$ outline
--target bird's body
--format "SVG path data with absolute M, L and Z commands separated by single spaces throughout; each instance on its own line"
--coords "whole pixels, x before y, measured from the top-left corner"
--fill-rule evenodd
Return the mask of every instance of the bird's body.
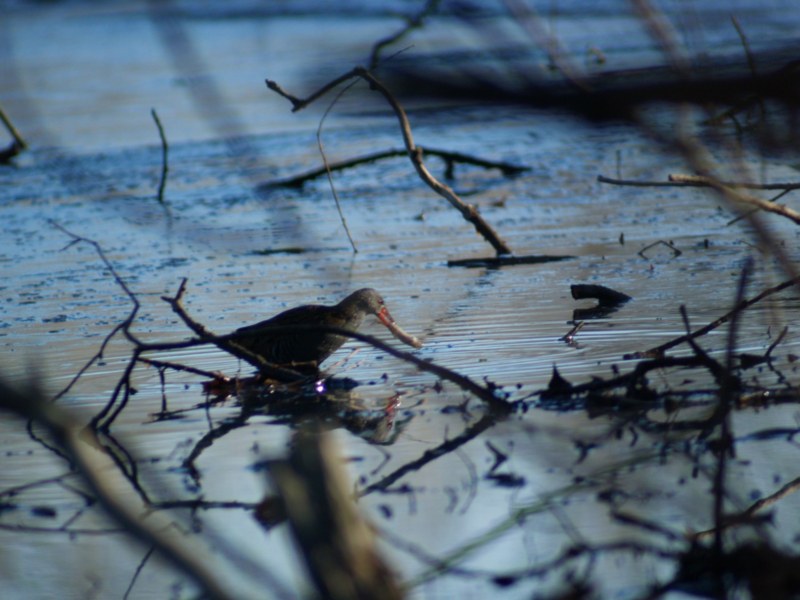
M 271 363 L 289 365 L 308 365 L 316 367 L 333 353 L 346 341 L 347 337 L 323 330 L 315 330 L 314 327 L 333 327 L 354 331 L 358 329 L 367 315 L 374 314 L 399 340 L 418 348 L 422 345 L 416 338 L 405 333 L 394 321 L 377 291 L 366 288 L 354 292 L 336 305 L 304 305 L 287 310 L 269 319 L 235 330 L 230 340 Z

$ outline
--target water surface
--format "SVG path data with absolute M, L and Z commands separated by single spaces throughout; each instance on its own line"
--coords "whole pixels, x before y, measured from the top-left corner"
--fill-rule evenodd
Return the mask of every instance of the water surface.
M 302 303 L 337 301 L 360 286 L 380 289 L 398 323 L 426 343 L 416 354 L 483 383 L 486 377 L 526 407 L 468 442 L 358 502 L 377 528 L 381 547 L 413 597 L 522 597 L 561 589 L 569 569 L 585 573 L 602 597 L 638 597 L 673 574 L 675 562 L 611 552 L 576 560 L 545 575 L 532 573 L 572 544 L 596 545 L 624 539 L 678 552 L 685 532 L 711 528 L 713 457 L 680 450 L 681 429 L 655 426 L 710 414 L 708 400 L 671 413 L 658 404 L 629 424 L 625 413 L 541 404 L 536 393 L 547 387 L 554 367 L 573 384 L 634 368 L 622 355 L 651 348 L 685 332 L 678 307 L 685 304 L 694 327 L 713 320 L 731 308 L 744 261 L 756 259 L 749 294 L 785 279 L 769 255 L 754 251 L 752 233 L 705 190 L 613 187 L 596 183 L 597 174 L 656 180 L 687 167 L 632 127 L 594 127 L 561 113 L 504 108 L 413 106 L 409 112 L 417 143 L 530 167 L 517 178 L 459 165 L 452 186 L 481 212 L 518 254 L 570 255 L 572 260 L 499 269 L 447 267 L 447 260 L 491 256 L 491 250 L 453 210 L 419 181 L 407 159 L 395 158 L 336 175 L 336 187 L 359 253 L 352 253 L 324 178 L 295 190 L 260 185 L 320 165 L 314 134 L 323 107 L 296 114 L 262 85 L 265 76 L 297 89 L 345 70 L 362 59 L 373 40 L 398 26 L 399 19 L 374 7 L 364 15 L 152 13 L 138 6 L 102 9 L 74 2 L 45 7 L 18 7 L 5 26 L 4 59 L 0 101 L 33 146 L 0 173 L 4 302 L 0 306 L 3 373 L 18 380 L 34 371 L 51 394 L 66 386 L 132 306 L 91 245 L 75 243 L 53 224 L 95 241 L 142 305 L 133 329 L 147 341 L 179 341 L 190 334 L 159 296 L 175 293 L 182 278 L 188 279 L 185 307 L 210 329 L 221 334 Z M 294 595 L 306 585 L 286 527 L 263 530 L 250 510 L 271 487 L 258 462 L 284 455 L 293 430 L 282 418 L 257 414 L 215 440 L 195 461 L 199 483 L 183 467 L 202 436 L 240 414 L 235 398 L 205 411 L 201 376 L 169 372 L 163 389 L 157 371 L 140 367 L 132 378 L 138 392 L 113 425 L 113 433 L 137 460 L 138 480 L 153 502 L 201 499 L 239 504 L 197 511 L 159 510 L 239 597 L 262 597 L 274 578 Z M 0 423 L 4 465 L 0 479 L 0 571 L 8 597 L 122 597 L 148 550 L 124 535 L 82 494 L 83 486 L 64 461 L 31 439 L 18 418 Z M 487 409 L 459 388 L 358 342 L 351 342 L 325 364 L 332 373 L 360 383 L 351 393 L 378 428 L 340 427 L 333 430 L 356 490 L 363 490 L 479 421 Z M 757 433 L 798 427 L 794 403 L 736 413 L 733 425 L 739 443 L 729 476 L 729 509 L 742 510 L 795 477 L 795 444 Z M 323 139 L 332 161 L 401 145 L 395 120 L 378 102 L 359 116 L 360 100 L 348 100 L 328 124 Z M 87 420 L 105 406 L 130 356 L 131 346 L 118 339 L 59 403 Z M 763 354 L 797 310 L 796 295 L 784 293 L 758 305 L 742 318 L 738 350 Z M 572 327 L 573 310 L 592 304 L 571 299 L 570 284 L 601 283 L 634 298 L 606 318 L 589 320 L 570 345 L 561 339 Z M 616 14 L 593 21 L 610 60 L 652 59 L 634 19 Z M 193 589 L 182 576 L 153 557 L 133 584 L 130 597 L 190 597 Z M 798 341 L 791 329 L 772 365 L 746 372 L 747 381 L 774 388 L 794 385 Z M 249 369 L 217 349 L 200 348 L 168 353 L 159 358 L 229 375 L 248 375 Z M 774 506 L 774 527 L 759 531 L 780 546 L 797 538 L 797 499 L 790 495 Z M 679 392 L 715 387 L 707 372 L 696 370 L 653 373 L 654 386 Z M 150 108 L 156 107 L 170 139 L 170 171 L 164 207 L 155 200 L 161 157 Z M 787 161 L 755 161 L 747 163 L 767 181 L 790 181 L 797 173 Z M 559 34 L 572 44 L 583 20 L 566 2 Z M 697 27 L 693 43 L 711 48 L 721 39 L 733 49 L 735 37 Z M 613 518 L 630 512 L 674 532 L 675 539 Z M 701 345 L 719 359 L 725 354 L 725 328 L 704 337 Z M 109 464 L 120 493 L 145 510 L 139 493 Z M 768 224 L 794 253 L 795 228 L 773 218 Z M 163 393 L 181 419 L 155 421 Z M 749 22 L 756 32 L 775 25 L 762 10 Z M 169 49 L 186 34 L 197 55 Z M 400 401 L 393 422 L 379 419 L 388 403 Z M 640 255 L 639 250 L 660 240 L 672 242 L 680 256 L 661 244 Z M 362 331 L 390 340 L 376 322 Z M 443 165 L 430 157 L 431 171 L 443 178 Z M 639 31 L 626 44 L 617 32 Z M 436 44 L 422 31 L 415 43 Z M 493 469 L 498 450 L 507 460 Z

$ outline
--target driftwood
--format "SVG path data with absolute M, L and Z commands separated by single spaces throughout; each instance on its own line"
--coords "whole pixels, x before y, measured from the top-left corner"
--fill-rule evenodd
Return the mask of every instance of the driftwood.
M 516 105 L 570 112 L 575 116 L 593 121 L 638 121 L 641 108 L 654 103 L 667 103 L 677 107 L 682 104 L 734 106 L 713 118 L 718 122 L 765 100 L 773 100 L 794 111 L 798 107 L 797 82 L 800 71 L 800 60 L 785 60 L 793 55 L 791 46 L 762 53 L 757 57 L 761 64 L 770 64 L 770 69 L 753 76 L 738 58 L 714 59 L 699 67 L 693 65 L 688 73 L 681 52 L 669 47 L 671 43 L 666 40 L 662 44 L 671 64 L 667 66 L 589 73 L 567 60 L 566 53 L 556 53 L 550 65 L 564 76 L 560 81 L 533 62 L 517 64 L 511 81 L 504 81 L 496 69 L 488 74 L 472 67 L 469 60 L 451 58 L 443 68 L 437 68 L 436 61 L 396 60 L 384 69 L 390 70 L 386 77 L 393 87 L 417 98 L 431 98 Z M 517 50 L 511 61 L 518 61 L 530 47 Z M 549 39 L 538 44 L 548 52 L 551 46 Z M 786 129 L 794 127 L 789 117 Z
M 630 296 L 602 285 L 592 284 L 574 284 L 570 286 L 571 296 L 576 300 L 589 298 L 598 300 L 597 305 L 591 308 L 577 309 L 573 311 L 572 321 L 576 323 L 585 319 L 602 318 L 616 311 L 619 307 L 632 299 Z M 563 336 L 563 341 L 572 342 L 576 333 L 584 325 L 580 324 L 574 327 L 572 331 Z
M 532 264 L 537 264 L 562 261 L 575 258 L 574 256 L 564 255 L 560 256 L 556 255 L 527 255 L 523 256 L 509 255 L 484 258 L 474 258 L 449 260 L 447 264 L 449 267 L 484 268 L 499 268 L 505 266 L 510 266 Z
M 575 299 L 587 299 L 585 298 L 597 299 L 600 307 L 614 307 L 629 301 L 631 297 L 623 293 L 601 285 L 593 284 L 575 284 L 570 286 L 571 295 Z

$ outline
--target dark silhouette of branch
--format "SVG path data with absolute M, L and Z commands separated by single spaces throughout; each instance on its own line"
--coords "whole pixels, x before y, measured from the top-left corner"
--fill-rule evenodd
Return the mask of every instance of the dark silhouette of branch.
M 435 13 L 440 3 L 440 0 L 427 0 L 421 10 L 412 16 L 407 18 L 404 26 L 392 35 L 380 40 L 373 45 L 368 63 L 368 68 L 373 71 L 379 66 L 383 49 L 395 43 L 409 34 L 410 32 L 423 26 L 425 19 Z
M 168 172 L 169 172 L 168 159 L 168 144 L 162 124 L 157 114 L 155 109 L 151 109 L 151 114 L 158 130 L 162 148 L 162 166 L 160 179 L 157 196 L 159 203 L 164 204 L 164 194 Z
M 265 183 L 258 186 L 262 190 L 275 187 L 286 187 L 301 188 L 306 182 L 317 178 L 329 171 L 334 172 L 377 161 L 386 158 L 409 155 L 406 149 L 391 149 L 329 164 L 317 169 L 313 169 L 301 174 Z M 462 163 L 482 167 L 486 169 L 498 169 L 506 176 L 513 176 L 531 169 L 529 167 L 517 165 L 500 161 L 493 161 L 472 156 L 467 154 L 425 147 L 422 152 L 427 156 L 437 156 L 446 162 L 446 178 L 452 178 L 455 164 Z
M 800 284 L 800 278 L 785 281 L 777 285 L 767 289 L 750 299 L 745 299 L 724 315 L 710 323 L 690 333 L 678 337 L 665 343 L 645 351 L 633 353 L 625 356 L 626 359 L 631 359 L 663 356 L 666 351 L 674 347 L 686 342 L 690 339 L 696 338 L 706 334 L 732 319 L 735 314 L 744 310 L 756 304 L 765 298 L 796 285 Z
M 168 534 L 151 519 L 145 519 L 121 500 L 113 484 L 106 476 L 102 466 L 98 464 L 95 448 L 101 446 L 92 433 L 74 422 L 54 404 L 47 402 L 31 383 L 23 389 L 16 389 L 0 380 L 0 407 L 25 418 L 33 419 L 45 428 L 77 467 L 91 491 L 100 501 L 108 514 L 128 532 L 148 546 L 156 547 L 160 556 L 193 580 L 208 597 L 218 599 L 233 598 L 205 563 L 186 546 Z

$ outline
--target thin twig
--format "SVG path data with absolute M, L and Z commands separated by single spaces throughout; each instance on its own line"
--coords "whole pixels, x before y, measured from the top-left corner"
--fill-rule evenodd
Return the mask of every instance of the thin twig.
M 755 81 L 758 77 L 758 72 L 757 65 L 746 35 L 738 19 L 735 15 L 731 15 L 731 21 L 738 34 L 744 50 L 750 72 Z M 756 96 L 762 118 L 766 117 L 766 109 L 763 98 Z
M 162 124 L 154 108 L 150 110 L 152 117 L 158 129 L 160 139 L 162 148 L 162 166 L 157 198 L 160 204 L 165 204 L 164 197 L 167 175 L 169 170 L 168 161 L 168 144 Z
M 730 17 L 731 21 L 739 36 L 742 44 L 751 74 L 755 79 L 758 75 L 758 72 L 756 63 L 748 41 L 743 29 L 740 24 L 738 19 L 733 13 Z
M 163 369 L 170 369 L 176 371 L 185 372 L 212 379 L 220 376 L 219 373 L 209 371 L 174 362 L 157 360 L 144 357 L 138 357 L 139 362 L 150 365 L 160 370 Z
M 714 178 L 708 178 L 710 186 L 719 192 L 727 199 L 729 204 L 736 206 L 746 204 L 752 205 L 765 211 L 783 216 L 800 225 L 800 213 L 784 205 L 771 202 L 743 192 L 738 189 L 716 181 Z
M 800 189 L 800 183 L 787 183 L 758 184 L 750 182 L 713 181 L 709 177 L 700 175 L 678 174 L 670 174 L 667 181 L 654 181 L 613 178 L 601 175 L 597 175 L 597 181 L 603 183 L 623 186 L 646 187 L 714 187 L 719 184 L 732 188 L 763 190 L 795 190 Z
M 493 426 L 498 422 L 495 415 L 488 413 L 479 420 L 469 426 L 460 434 L 443 442 L 437 446 L 427 450 L 417 459 L 410 461 L 383 477 L 379 480 L 368 485 L 358 492 L 358 497 L 362 497 L 375 492 L 387 492 L 389 487 L 408 474 L 418 471 L 426 465 L 455 450 L 474 439 Z
M 139 576 L 152 555 L 155 549 L 152 545 L 144 555 L 139 563 L 129 584 L 123 595 L 123 600 L 127 600 L 128 599 Z
M 481 217 L 476 206 L 464 203 L 450 187 L 440 182 L 429 172 L 422 159 L 422 148 L 418 148 L 414 142 L 409 121 L 403 108 L 389 90 L 368 71 L 362 68 L 356 68 L 356 74 L 369 82 L 372 87 L 380 92 L 392 107 L 400 123 L 402 133 L 409 156 L 420 178 L 438 194 L 448 200 L 461 214 L 464 219 L 471 223 L 482 237 L 493 246 L 498 256 L 512 254 L 510 248 Z
M 79 243 L 85 243 L 90 245 L 112 276 L 117 285 L 121 288 L 132 304 L 132 308 L 126 317 L 112 329 L 110 333 L 106 336 L 97 352 L 90 358 L 66 386 L 54 396 L 53 401 L 57 400 L 68 393 L 86 371 L 95 363 L 102 358 L 106 347 L 117 333 L 122 332 L 128 340 L 135 344 L 140 342 L 130 333 L 129 328 L 137 316 L 140 306 L 138 299 L 117 272 L 111 262 L 106 256 L 98 242 L 75 234 L 55 221 L 49 223 L 72 239 L 65 249 Z M 95 424 L 99 422 L 111 408 L 116 399 L 117 395 L 121 389 L 119 384 L 109 402 L 95 418 Z
M 759 210 L 759 208 L 754 208 L 749 211 L 747 211 L 728 221 L 726 225 L 730 226 L 736 223 L 741 220 L 748 218 Z M 790 193 L 793 190 L 785 189 L 767 201 L 773 203 L 774 203 L 784 196 Z
M 717 361 L 710 356 L 705 350 L 701 348 L 690 334 L 691 330 L 688 314 L 685 305 L 681 305 L 679 309 L 688 337 L 686 341 L 691 348 L 702 365 L 706 367 L 715 379 L 718 385 L 722 387 L 728 379 L 733 377 L 730 370 L 725 368 Z
M 626 356 L 626 358 L 638 358 L 658 356 L 663 356 L 664 352 L 689 340 L 706 334 L 727 322 L 733 317 L 735 313 L 745 310 L 767 297 L 791 287 L 800 284 L 800 278 L 785 281 L 777 285 L 763 291 L 749 300 L 743 300 L 736 306 L 726 314 L 712 322 L 689 334 L 685 334 L 658 346 L 645 351 Z
M 422 27 L 425 19 L 437 11 L 440 0 L 428 0 L 420 11 L 411 17 L 406 18 L 406 22 L 403 27 L 393 34 L 376 42 L 373 46 L 368 63 L 370 70 L 374 70 L 379 66 L 381 53 L 384 48 L 398 41 L 415 29 Z
M 668 247 L 673 253 L 673 257 L 681 256 L 682 251 L 675 246 L 673 242 L 669 241 L 662 240 L 658 240 L 646 246 L 637 252 L 638 255 L 645 259 L 649 258 L 645 254 L 646 251 L 658 245 L 664 245 Z
M 742 518 L 751 517 L 756 513 L 774 504 L 783 498 L 800 490 L 800 476 L 787 483 L 774 493 L 764 497 L 755 502 L 741 514 Z
M 302 187 L 305 182 L 313 180 L 329 171 L 334 172 L 377 161 L 381 159 L 409 155 L 405 148 L 385 150 L 333 163 L 326 163 L 326 166 L 310 170 L 301 174 L 265 183 L 260 186 L 261 188 L 282 187 L 290 187 L 297 188 Z M 501 171 L 504 176 L 510 177 L 530 170 L 530 167 L 499 161 L 489 160 L 462 153 L 423 147 L 423 153 L 427 156 L 437 156 L 447 163 L 447 173 L 452 172 L 454 164 L 459 163 L 467 164 L 489 169 L 496 169 Z
M 758 520 L 757 513 L 775 504 L 782 499 L 800 490 L 800 476 L 787 483 L 775 492 L 758 500 L 741 512 L 733 515 L 727 515 L 723 523 L 726 529 L 739 525 L 751 525 Z M 691 538 L 695 540 L 700 540 L 716 534 L 717 527 L 695 533 Z
M 13 138 L 17 146 L 21 149 L 27 149 L 27 143 L 15 127 L 2 108 L 0 106 L 0 121 L 2 121 L 7 130 Z
M 326 108 L 319 122 L 316 134 L 317 143 L 324 165 L 325 171 L 329 184 L 341 222 L 354 254 L 358 253 L 357 247 L 349 229 L 346 218 L 345 218 L 333 179 L 332 174 L 324 148 L 322 140 L 322 130 L 325 121 L 330 112 L 342 96 L 345 93 L 358 82 L 354 80 L 340 90 Z

